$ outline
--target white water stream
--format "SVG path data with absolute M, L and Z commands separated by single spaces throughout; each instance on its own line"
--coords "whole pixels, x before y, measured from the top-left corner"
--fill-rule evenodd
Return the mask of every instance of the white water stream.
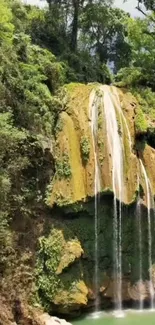
M 116 97 L 116 101 L 115 103 L 117 106 L 118 112 L 119 110 L 120 115 L 122 118 L 125 125 L 128 137 L 130 150 L 131 153 L 132 146 L 132 142 L 129 128 L 125 117 L 121 108 L 121 104 L 120 101 L 116 87 L 113 87 L 113 92 Z
M 115 282 L 114 291 L 116 304 L 116 308 L 118 311 L 122 311 L 122 204 L 124 187 L 123 176 L 123 153 L 122 140 L 119 134 L 119 130 L 115 108 L 114 103 L 112 99 L 112 94 L 109 87 L 104 86 L 101 88 L 103 91 L 103 106 L 105 118 L 106 122 L 107 134 L 109 149 L 112 160 L 112 184 L 114 196 L 114 223 L 113 221 L 114 229 L 114 243 L 113 247 L 114 263 L 114 284 Z M 117 209 L 117 198 L 118 200 L 118 212 Z
M 151 217 L 150 213 L 151 205 L 151 193 L 150 182 L 147 175 L 145 168 L 141 160 L 140 159 L 141 169 L 144 176 L 146 189 L 147 208 L 148 228 L 148 255 L 149 273 L 150 280 L 149 283 L 149 288 L 151 301 L 150 305 L 151 309 L 154 309 L 154 291 L 152 279 L 152 274 L 151 270 L 152 264 L 152 243 L 151 226 Z
M 89 114 L 91 122 L 92 139 L 93 143 L 94 155 L 95 175 L 94 180 L 94 186 L 95 206 L 95 289 L 96 295 L 95 306 L 95 310 L 97 313 L 99 306 L 99 301 L 98 294 L 99 288 L 98 263 L 98 196 L 100 192 L 101 188 L 100 182 L 100 178 L 98 162 L 97 156 L 96 147 L 98 124 L 98 99 L 94 90 L 91 94 L 90 96 L 89 107 Z
M 139 310 L 142 311 L 144 307 L 144 303 L 142 291 L 143 285 L 142 271 L 143 267 L 142 260 L 142 222 L 141 203 L 140 195 L 139 193 L 136 209 L 136 213 L 138 221 L 138 236 L 139 260 L 139 284 L 138 282 L 139 290 Z

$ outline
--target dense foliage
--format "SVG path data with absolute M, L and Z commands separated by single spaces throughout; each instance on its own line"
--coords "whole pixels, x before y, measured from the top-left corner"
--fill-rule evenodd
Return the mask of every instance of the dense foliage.
M 0 169 L 0 237 L 4 246 L 5 232 L 8 221 L 16 217 L 21 219 L 36 214 L 35 210 L 39 207 L 48 177 L 49 169 L 52 159 L 49 160 L 50 150 L 49 151 L 56 116 L 55 107 L 55 100 L 53 95 L 57 88 L 63 83 L 64 71 L 62 64 L 57 62 L 55 56 L 47 50 L 32 44 L 30 36 L 25 34 L 22 30 L 22 16 L 26 14 L 23 6 L 19 3 L 12 1 L 1 1 L 0 6 L 0 41 L 1 45 L 0 54 L 1 63 L 0 72 Z M 3 259 L 1 259 L 1 270 L 3 270 Z

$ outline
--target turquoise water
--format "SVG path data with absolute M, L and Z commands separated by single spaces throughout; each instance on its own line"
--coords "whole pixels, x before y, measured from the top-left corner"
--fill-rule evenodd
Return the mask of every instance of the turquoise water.
M 121 315 L 117 314 L 115 315 L 112 313 L 106 313 L 102 312 L 91 314 L 88 315 L 73 322 L 72 321 L 73 325 L 155 325 L 155 311 L 153 311 L 145 310 L 144 312 L 136 311 L 126 311 Z

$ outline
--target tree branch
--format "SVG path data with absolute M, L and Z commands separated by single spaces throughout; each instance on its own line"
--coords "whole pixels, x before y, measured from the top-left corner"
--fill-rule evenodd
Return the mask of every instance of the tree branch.
M 146 17 L 148 17 L 148 14 L 141 9 L 143 8 L 141 8 L 138 0 L 138 4 L 136 8 L 136 9 L 140 12 Z M 149 16 L 150 20 L 154 22 L 155 24 L 155 19 L 151 16 Z
M 141 13 L 147 17 L 148 16 L 147 13 L 145 13 L 140 7 L 138 3 L 138 6 L 136 8 L 137 10 L 141 12 Z

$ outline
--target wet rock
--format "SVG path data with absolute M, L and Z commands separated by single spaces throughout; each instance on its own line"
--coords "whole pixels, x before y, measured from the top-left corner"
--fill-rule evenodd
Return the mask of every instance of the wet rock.
M 43 325 L 70 325 L 72 324 L 68 322 L 64 319 L 62 319 L 55 317 L 51 316 L 47 313 L 45 313 L 40 316 L 40 321 L 41 321 Z

